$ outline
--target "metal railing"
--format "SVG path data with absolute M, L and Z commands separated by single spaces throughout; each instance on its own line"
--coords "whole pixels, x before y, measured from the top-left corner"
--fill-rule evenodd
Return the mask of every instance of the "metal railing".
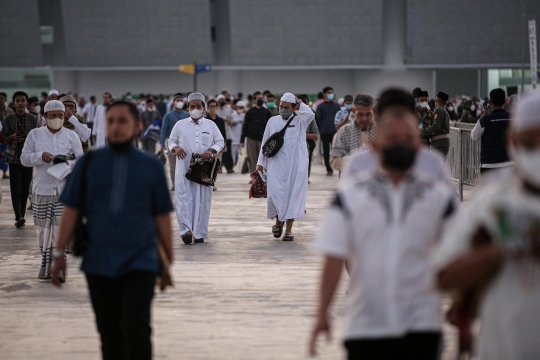
M 459 192 L 459 196 L 463 201 L 463 185 L 474 185 L 480 177 L 480 142 L 472 140 L 470 135 L 474 125 L 470 124 L 460 124 L 458 123 L 450 128 L 450 145 L 449 152 L 447 156 L 448 165 L 449 165 L 452 177 L 458 182 Z

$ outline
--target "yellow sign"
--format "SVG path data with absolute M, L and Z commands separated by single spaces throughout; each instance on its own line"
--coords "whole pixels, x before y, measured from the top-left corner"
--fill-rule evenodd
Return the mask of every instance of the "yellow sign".
M 195 68 L 194 64 L 180 64 L 179 67 L 179 71 L 185 73 L 192 75 L 195 74 Z

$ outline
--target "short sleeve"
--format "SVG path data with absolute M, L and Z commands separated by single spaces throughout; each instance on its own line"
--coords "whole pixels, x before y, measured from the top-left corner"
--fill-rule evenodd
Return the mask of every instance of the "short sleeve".
M 485 128 L 486 122 L 485 116 L 484 116 L 480 118 L 479 121 L 481 127 L 484 128 Z
M 170 213 L 173 209 L 170 193 L 166 182 L 165 173 L 162 168 L 161 164 L 157 163 L 159 168 L 155 171 L 155 177 L 152 196 L 152 213 L 154 216 L 159 215 Z
M 88 159 L 88 155 L 84 155 L 80 160 L 76 162 L 74 169 L 67 179 L 66 185 L 60 197 L 60 202 L 67 206 L 74 208 L 79 208 L 81 199 L 81 189 L 82 181 L 83 177 L 84 165 Z
M 338 193 L 329 209 L 327 211 L 321 228 L 315 240 L 315 248 L 323 254 L 339 258 L 347 258 L 350 253 L 350 247 L 351 235 L 349 230 L 350 218 L 351 214 L 346 208 L 342 200 L 342 196 Z

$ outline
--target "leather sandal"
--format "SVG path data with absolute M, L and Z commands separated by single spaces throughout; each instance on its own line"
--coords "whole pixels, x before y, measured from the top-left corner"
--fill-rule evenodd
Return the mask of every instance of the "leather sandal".
M 287 234 L 283 237 L 282 241 L 294 241 L 294 236 L 291 235 L 291 234 Z
M 193 240 L 193 235 L 189 232 L 181 236 L 182 241 L 186 244 L 191 244 Z
M 283 228 L 284 222 L 281 222 L 281 226 L 276 225 L 272 226 L 272 232 L 274 237 L 276 238 L 280 238 L 283 232 Z

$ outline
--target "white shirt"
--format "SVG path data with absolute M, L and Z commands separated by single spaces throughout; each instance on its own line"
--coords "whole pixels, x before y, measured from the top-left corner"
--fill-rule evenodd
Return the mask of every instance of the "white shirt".
M 359 173 L 355 180 L 343 185 L 336 195 L 336 199 L 327 213 L 315 242 L 315 247 L 326 255 L 349 260 L 352 265 L 345 339 L 399 337 L 410 331 L 439 331 L 441 324 L 441 298 L 435 287 L 434 274 L 430 269 L 429 254 L 438 240 L 447 219 L 457 205 L 453 189 L 445 183 L 437 182 L 412 174 L 396 188 L 386 176 L 376 170 Z
M 98 105 L 95 112 L 94 121 L 94 125 L 92 129 L 92 135 L 96 135 L 96 148 L 106 147 L 106 130 L 105 126 L 106 118 L 106 109 L 105 105 Z
M 422 146 L 418 152 L 412 170 L 416 174 L 424 176 L 434 180 L 439 180 L 447 183 L 453 186 L 453 181 L 451 175 L 443 157 L 438 151 Z M 341 178 L 344 183 L 347 179 L 352 178 L 363 171 L 376 169 L 378 165 L 378 159 L 376 153 L 370 149 L 364 149 L 354 152 L 350 156 L 342 173 Z
M 94 121 L 94 117 L 96 109 L 96 105 L 91 102 L 87 102 L 89 103 L 86 103 L 82 111 L 82 112 L 85 117 L 87 123 L 93 123 Z
M 231 108 L 226 105 L 222 108 L 218 108 L 216 112 L 217 116 L 221 117 L 225 122 L 226 137 L 227 139 L 225 140 L 232 140 L 232 133 L 231 126 L 226 122 L 231 120 L 232 118 L 232 114 L 233 112 Z
M 78 135 L 73 131 L 66 128 L 62 128 L 54 134 L 46 126 L 33 129 L 29 132 L 21 154 L 21 165 L 28 167 L 34 167 L 32 192 L 41 195 L 56 195 L 61 193 L 65 184 L 65 179 L 58 180 L 46 172 L 53 163 L 45 163 L 42 159 L 43 152 L 47 152 L 53 155 L 67 155 L 72 151 L 77 159 L 83 156 L 82 146 Z M 73 166 L 74 161 L 69 164 Z
M 483 294 L 479 310 L 481 325 L 478 344 L 479 359 L 500 360 L 539 359 L 540 343 L 538 339 L 540 332 L 540 265 L 538 260 L 524 259 L 520 261 L 506 258 L 502 267 Z M 520 180 L 514 175 L 514 171 L 507 171 L 485 183 L 468 205 L 461 210 L 453 222 L 457 225 L 449 227 L 440 245 L 431 257 L 436 270 L 442 269 L 454 260 L 470 251 L 470 242 L 472 236 L 482 224 L 492 236 L 493 241 L 497 241 L 504 247 L 521 242 L 528 245 L 531 237 L 538 233 L 540 225 L 540 199 L 524 191 Z
M 177 170 L 180 163 L 184 164 L 186 173 L 189 168 L 192 153 L 197 153 L 202 154 L 211 148 L 216 150 L 218 154 L 224 147 L 224 140 L 216 124 L 211 120 L 204 118 L 199 119 L 197 125 L 191 117 L 186 119 L 188 121 L 178 121 L 174 126 L 168 140 L 168 145 L 170 152 L 177 145 L 187 153 L 186 158 L 182 161 L 177 161 Z
M 245 112 L 241 114 L 235 111 L 232 114 L 232 120 L 230 120 L 236 124 L 236 125 L 232 127 L 231 126 L 232 138 L 232 144 L 235 145 L 239 145 L 241 140 L 242 128 L 244 121 L 245 116 Z

